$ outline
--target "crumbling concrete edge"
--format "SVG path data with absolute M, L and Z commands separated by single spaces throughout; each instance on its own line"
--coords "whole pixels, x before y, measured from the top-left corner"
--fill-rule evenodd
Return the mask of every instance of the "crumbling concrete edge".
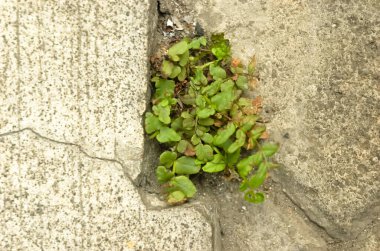
M 136 187 L 142 201 L 147 210 L 154 211 L 159 211 L 168 210 L 172 207 L 168 205 L 164 202 L 160 201 L 159 196 L 160 194 L 158 190 L 154 191 L 147 191 L 145 187 L 147 184 L 147 176 L 154 175 L 155 164 L 159 156 L 159 147 L 158 143 L 154 142 L 145 135 L 144 138 L 143 159 L 140 167 L 141 173 L 133 181 L 124 168 L 124 172 L 130 179 Z M 191 202 L 178 207 L 188 208 L 192 208 L 202 215 L 205 220 L 209 223 L 212 229 L 212 251 L 219 251 L 223 250 L 222 245 L 220 226 L 218 208 L 214 206 L 209 207 L 199 202 Z M 157 50 L 160 41 L 157 37 L 157 33 L 156 33 L 158 22 L 158 16 L 164 14 L 160 12 L 159 0 L 151 0 L 150 2 L 148 26 L 149 28 L 147 36 L 148 40 L 148 49 L 146 53 L 147 63 L 147 69 L 150 69 L 150 56 Z M 148 82 L 146 93 L 146 100 L 147 100 L 144 114 L 150 110 L 150 102 L 152 91 L 151 85 Z M 151 71 L 147 72 L 147 78 L 149 81 L 151 75 Z M 143 115 L 141 122 L 141 126 L 144 126 Z M 219 205 L 217 202 L 215 205 Z

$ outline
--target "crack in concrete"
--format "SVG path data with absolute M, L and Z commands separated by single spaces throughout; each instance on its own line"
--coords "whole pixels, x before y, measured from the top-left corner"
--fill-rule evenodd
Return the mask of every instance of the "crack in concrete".
M 49 138 L 45 136 L 44 136 L 33 129 L 29 127 L 25 127 L 27 128 L 19 129 L 21 130 L 12 131 L 0 134 L 0 138 L 3 137 L 14 135 L 21 133 L 25 131 L 28 131 L 32 133 L 38 137 L 42 139 L 53 143 L 66 145 L 78 148 L 79 151 L 89 158 L 103 161 L 107 161 L 119 164 L 123 171 L 125 169 L 123 163 L 116 159 L 105 158 L 101 157 L 93 156 L 89 154 L 85 151 L 81 145 L 74 143 L 61 141 Z M 133 182 L 133 180 L 127 173 L 123 172 L 127 177 L 127 178 Z
M 330 240 L 326 240 L 326 238 L 324 238 L 326 242 L 327 242 L 330 244 L 334 244 L 342 242 L 342 241 L 336 238 L 329 233 L 324 226 L 323 226 L 316 221 L 311 218 L 306 211 L 302 208 L 300 204 L 295 201 L 286 191 L 287 190 L 282 190 L 283 193 L 296 208 L 300 210 L 305 217 L 312 225 L 317 227 L 319 229 L 330 238 L 332 239 Z

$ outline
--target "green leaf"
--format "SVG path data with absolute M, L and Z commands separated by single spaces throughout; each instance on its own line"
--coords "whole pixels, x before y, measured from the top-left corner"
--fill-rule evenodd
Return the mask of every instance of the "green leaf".
M 193 145 L 197 145 L 201 142 L 200 138 L 196 135 L 194 135 L 191 137 L 191 141 Z
M 198 144 L 195 148 L 197 158 L 202 161 L 208 161 L 213 159 L 213 150 L 210 145 L 206 145 Z
M 252 129 L 256 122 L 259 118 L 259 116 L 255 115 L 246 115 L 243 119 L 242 121 L 241 130 L 245 132 L 246 132 Z M 265 131 L 265 128 L 264 129 Z
M 231 80 L 229 80 L 225 82 L 221 85 L 221 91 L 224 92 L 230 92 L 234 90 L 235 88 L 234 89 L 235 85 L 234 82 Z
M 251 164 L 254 166 L 259 166 L 260 164 L 263 160 L 264 159 L 261 153 L 259 152 L 256 153 L 250 156 L 251 158 Z
M 187 49 L 180 57 L 179 65 L 182 66 L 184 66 L 188 63 L 189 59 L 189 52 Z
M 252 104 L 252 100 L 247 98 L 241 97 L 238 101 L 238 103 L 237 101 L 238 106 L 243 107 L 251 106 Z
M 183 111 L 181 114 L 181 117 L 186 119 L 187 118 L 193 118 L 194 116 L 187 111 Z
M 177 143 L 177 147 L 176 150 L 180 153 L 184 153 L 188 147 L 190 143 L 188 141 L 184 140 L 180 140 L 178 144 Z
M 156 176 L 159 183 L 161 184 L 165 183 L 171 179 L 174 175 L 174 174 L 165 167 L 163 166 L 158 166 L 156 170 Z
M 225 169 L 226 163 L 225 163 L 222 155 L 220 154 L 215 154 L 212 161 L 211 162 L 207 162 L 205 166 L 203 166 L 202 171 L 210 173 L 219 172 Z
M 184 54 L 188 49 L 188 42 L 185 40 L 183 40 L 175 44 L 171 47 L 169 48 L 168 53 L 169 57 L 174 61 L 179 61 L 180 59 L 179 55 Z
M 161 71 L 164 76 L 170 76 L 172 73 L 174 66 L 175 65 L 171 62 L 167 60 L 164 60 L 162 64 Z
M 255 192 L 251 190 L 247 192 L 246 191 L 244 198 L 246 201 L 257 204 L 260 203 L 262 203 L 265 199 L 265 197 L 263 193 L 255 193 Z
M 250 173 L 253 168 L 253 166 L 259 166 L 263 159 L 262 153 L 258 152 L 246 158 L 241 159 L 237 165 L 237 169 L 240 176 L 244 178 L 245 177 Z
M 201 130 L 197 128 L 195 131 L 196 135 L 200 137 L 202 137 L 204 134 L 205 133 Z
M 179 98 L 181 99 L 179 100 L 183 101 L 181 102 L 187 105 L 194 105 L 195 103 L 195 98 L 190 96 L 191 95 L 185 95 Z
M 205 143 L 210 144 L 213 142 L 213 136 L 211 134 L 207 133 L 206 133 L 202 136 L 201 140 L 202 139 Z
M 196 105 L 200 108 L 204 108 L 206 105 L 206 101 L 204 97 L 202 95 L 198 95 L 195 100 Z
M 244 132 L 240 129 L 236 131 L 236 138 L 237 138 L 235 142 L 230 145 L 227 151 L 229 152 L 227 153 L 233 153 L 239 149 L 244 145 L 246 138 L 246 136 Z
M 239 187 L 239 190 L 243 192 L 244 191 L 248 189 L 248 181 L 245 179 L 243 179 L 243 180 Z
M 199 49 L 201 45 L 206 46 L 207 42 L 206 38 L 202 36 L 203 37 L 201 37 L 197 39 L 193 39 L 191 43 L 189 45 L 189 49 Z
M 145 116 L 145 131 L 149 134 L 150 134 L 161 129 L 164 125 L 162 123 L 159 119 L 159 118 L 152 114 L 153 113 L 147 112 Z
M 248 184 L 250 188 L 255 189 L 261 186 L 265 180 L 267 172 L 267 166 L 265 163 L 261 163 L 257 171 L 249 180 Z
M 222 79 L 226 78 L 226 72 L 222 67 L 212 64 L 209 67 L 209 69 L 210 73 L 214 80 Z
M 207 162 L 206 165 L 203 166 L 202 169 L 204 172 L 211 173 L 219 172 L 224 170 L 226 165 L 225 163 L 217 163 Z
M 199 43 L 198 39 L 194 39 L 189 45 L 189 49 L 199 49 L 200 47 L 200 41 Z
M 222 92 L 217 94 L 211 98 L 211 101 L 217 111 L 222 112 L 227 110 L 230 109 L 233 103 L 234 98 L 233 93 L 229 92 Z
M 207 118 L 214 114 L 215 114 L 215 110 L 212 108 L 205 108 L 201 109 L 197 109 L 197 114 L 198 118 L 203 119 Z
M 231 109 L 232 106 L 235 99 L 236 98 L 235 93 L 234 83 L 230 80 L 222 84 L 221 87 L 222 92 L 219 93 L 212 97 L 211 98 L 211 102 L 215 107 L 216 110 L 221 112 L 227 110 Z
M 232 136 L 235 131 L 236 127 L 235 126 L 231 121 L 225 128 L 218 130 L 217 134 L 214 138 L 214 142 L 213 140 L 214 145 L 219 146 L 221 145 L 228 140 L 228 138 Z
M 183 121 L 183 128 L 186 130 L 191 130 L 195 125 L 195 120 L 192 118 L 185 118 Z
M 198 173 L 200 169 L 200 166 L 195 164 L 195 159 L 190 157 L 183 156 L 174 161 L 173 169 L 175 173 L 180 174 L 186 174 L 186 175 Z
M 169 186 L 170 184 L 172 190 L 176 189 L 174 190 L 180 191 L 185 194 L 185 196 L 189 198 L 193 197 L 197 190 L 193 183 L 192 183 L 188 177 L 184 176 L 176 176 L 178 177 L 173 177 L 169 183 Z
M 207 39 L 203 36 L 202 36 L 198 38 L 198 41 L 200 41 L 201 45 L 206 46 L 207 44 Z
M 250 173 L 253 168 L 252 161 L 252 156 L 250 156 L 246 158 L 241 159 L 237 165 L 237 169 L 240 176 L 244 178 Z
M 205 94 L 210 97 L 210 96 L 214 96 L 220 89 L 221 85 L 221 81 L 217 80 L 219 81 L 215 81 L 211 83 L 211 84 L 207 86 L 202 88 L 201 93 L 204 94 Z
M 177 154 L 175 152 L 169 151 L 164 151 L 160 156 L 160 164 L 165 166 L 167 167 L 171 167 L 176 159 L 177 158 Z
M 260 139 L 260 137 L 266 129 L 266 127 L 264 126 L 257 126 L 259 127 L 255 127 L 250 133 L 250 137 L 254 140 L 257 140 L 259 137 Z
M 160 131 L 156 138 L 160 143 L 164 143 L 172 141 L 180 141 L 181 139 L 180 135 L 175 131 L 171 128 L 166 127 L 162 127 L 160 130 Z
M 171 122 L 171 128 L 172 128 L 177 131 L 182 128 L 183 122 L 183 118 L 179 117 L 175 119 Z
M 204 119 L 200 119 L 198 120 L 198 124 L 204 126 L 209 126 L 213 125 L 215 121 L 213 120 L 215 119 L 210 118 L 206 118 Z
M 168 98 L 173 97 L 174 93 L 175 84 L 173 80 L 169 80 L 157 78 L 153 79 L 155 83 L 156 91 L 154 95 L 154 99 L 162 100 Z
M 186 196 L 183 192 L 179 191 L 174 191 L 172 192 L 168 195 L 167 200 L 169 204 L 179 204 L 185 201 L 186 200 Z
M 269 157 L 275 154 L 277 151 L 279 147 L 279 145 L 277 144 L 266 143 L 261 146 L 261 152 L 267 157 Z
M 226 161 L 228 165 L 228 166 L 232 167 L 233 166 L 237 163 L 240 157 L 240 147 L 238 150 L 232 153 L 227 153 L 226 156 Z
M 203 69 L 201 68 L 196 68 L 195 71 L 195 75 L 192 79 L 191 77 L 193 83 L 197 85 L 202 85 L 200 84 L 206 85 L 208 81 L 206 77 L 203 72 Z
M 239 76 L 236 82 L 237 87 L 242 90 L 247 90 L 248 88 L 248 78 L 245 76 Z
M 219 60 L 227 58 L 230 56 L 230 47 L 229 42 L 228 40 L 224 38 L 224 34 L 222 33 L 218 34 L 216 34 L 212 35 L 211 40 L 211 50 L 212 52 Z
M 159 120 L 165 124 L 169 124 L 171 122 L 170 113 L 170 106 L 166 105 L 166 106 L 161 105 L 162 101 L 160 104 L 152 107 L 153 110 L 156 115 L 158 116 Z
M 187 76 L 187 72 L 186 67 L 182 67 L 181 70 L 181 71 L 178 76 L 178 80 L 180 81 L 184 81 L 185 80 Z
M 169 77 L 173 79 L 174 78 L 178 76 L 181 72 L 181 67 L 176 65 L 173 67 L 173 68 L 171 73 Z

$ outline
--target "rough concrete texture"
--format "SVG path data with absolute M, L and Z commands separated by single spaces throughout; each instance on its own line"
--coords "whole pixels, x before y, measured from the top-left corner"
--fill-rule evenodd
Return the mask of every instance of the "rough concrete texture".
M 165 210 L 147 210 L 131 180 L 139 174 L 143 158 L 144 140 L 142 125 L 142 115 L 147 105 L 149 40 L 156 16 L 156 7 L 154 1 L 37 1 L 31 0 L 23 1 L 9 0 L 0 2 L 0 250 L 211 250 L 212 240 L 211 225 L 196 209 L 179 207 Z
M 275 251 L 282 250 L 286 251 L 301 250 L 327 250 L 328 246 L 318 228 L 311 224 L 302 212 L 281 192 L 271 193 L 267 196 L 266 202 L 260 205 L 253 205 L 243 200 L 241 194 L 236 192 L 238 189 L 238 183 L 231 186 L 231 182 L 221 183 L 220 180 L 215 180 L 215 186 L 205 185 L 206 189 L 200 193 L 204 196 L 199 199 L 209 202 L 207 205 L 214 208 L 207 210 L 210 212 L 216 211 L 219 218 L 219 229 L 221 233 L 220 238 L 223 250 L 244 251 L 248 250 L 267 251 Z M 278 190 L 276 184 L 272 184 L 273 190 Z
M 148 52 L 149 23 L 154 15 L 155 7 L 151 7 L 148 0 L 140 1 L 21 1 L 0 1 L 0 134 L 28 127 L 52 139 L 79 144 L 92 156 L 121 160 L 133 178 L 138 175 L 144 140 L 141 124 L 141 116 L 145 110 L 146 102 L 148 65 L 146 59 Z
M 380 53 L 380 1 L 370 1 L 289 0 L 285 1 L 269 0 L 210 1 L 198 0 L 197 2 L 181 0 L 189 6 L 195 6 L 197 16 L 207 31 L 216 32 L 225 32 L 232 43 L 235 55 L 245 60 L 251 55 L 256 54 L 261 80 L 256 94 L 264 96 L 265 116 L 271 120 L 268 126 L 273 138 L 282 144 L 278 160 L 283 166 L 275 175 L 275 179 L 280 182 L 292 201 L 300 207 L 312 221 L 327 231 L 330 236 L 339 240 L 353 240 L 367 228 L 374 225 L 378 227 L 380 216 L 380 79 L 379 71 Z M 380 248 L 377 238 L 368 237 L 374 243 L 371 247 Z M 363 250 L 376 250 L 372 248 L 363 248 Z
M 91 157 L 75 145 L 54 141 L 40 136 L 29 130 L 25 130 L 21 132 L 4 135 L 0 138 L 0 174 L 0 250 L 211 250 L 211 227 L 200 213 L 190 208 L 176 208 L 159 211 L 150 211 L 146 209 L 136 189 L 130 180 L 125 177 L 119 162 Z

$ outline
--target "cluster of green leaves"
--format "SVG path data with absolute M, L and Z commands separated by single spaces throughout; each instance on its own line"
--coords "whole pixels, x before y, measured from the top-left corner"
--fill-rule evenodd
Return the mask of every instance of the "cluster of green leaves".
M 278 149 L 278 144 L 263 143 L 263 135 L 266 129 L 259 116 L 257 108 L 252 100 L 242 96 L 243 92 L 249 88 L 249 83 L 254 77 L 255 65 L 253 61 L 246 68 L 237 60 L 232 60 L 229 41 L 222 34 L 212 35 L 209 41 L 204 37 L 191 39 L 186 38 L 178 42 L 169 48 L 166 56 L 161 65 L 161 70 L 151 79 L 155 86 L 155 92 L 152 98 L 152 112 L 147 112 L 145 119 L 145 129 L 151 138 L 155 138 L 158 142 L 166 145 L 167 149 L 160 156 L 160 164 L 155 171 L 159 183 L 163 184 L 168 202 L 172 204 L 182 203 L 196 194 L 196 188 L 188 176 L 202 172 L 214 173 L 223 171 L 238 174 L 241 180 L 240 190 L 244 192 L 244 199 L 255 204 L 264 201 L 264 194 L 256 190 L 265 182 L 268 170 L 276 165 L 268 160 Z

